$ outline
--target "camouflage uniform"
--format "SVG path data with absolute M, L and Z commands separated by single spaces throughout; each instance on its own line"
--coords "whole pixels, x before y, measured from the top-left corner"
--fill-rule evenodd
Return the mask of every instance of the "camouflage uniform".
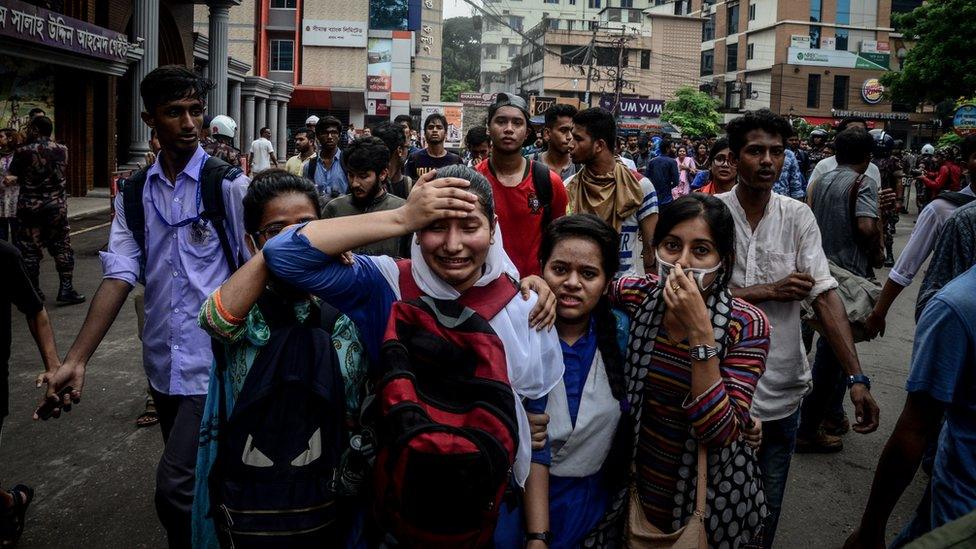
M 900 181 L 895 174 L 902 170 L 902 166 L 901 161 L 893 156 L 885 158 L 878 158 L 871 160 L 878 168 L 881 174 L 881 189 L 886 189 L 897 190 L 897 186 Z M 886 255 L 889 261 L 893 260 L 893 239 L 896 227 L 900 219 L 897 209 L 885 214 L 884 219 L 883 236 Z
M 231 145 L 215 139 L 203 146 L 205 152 L 209 155 L 220 159 L 235 167 L 241 167 L 241 151 Z
M 69 152 L 66 147 L 48 138 L 41 137 L 32 143 L 20 147 L 14 154 L 9 173 L 17 176 L 20 189 L 17 211 L 19 225 L 16 236 L 15 243 L 21 252 L 26 270 L 36 288 L 39 274 L 39 264 L 43 256 L 42 249 L 46 248 L 54 260 L 62 281 L 70 281 L 74 266 L 74 256 L 70 241 L 66 202 L 66 180 L 65 176 Z

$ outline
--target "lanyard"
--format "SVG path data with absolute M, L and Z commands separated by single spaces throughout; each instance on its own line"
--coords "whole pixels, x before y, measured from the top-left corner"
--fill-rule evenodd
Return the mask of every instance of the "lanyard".
M 196 192 L 196 209 L 197 215 L 193 217 L 184 219 L 174 224 L 168 221 L 163 215 L 156 204 L 153 195 L 152 189 L 150 189 L 149 196 L 149 200 L 152 205 L 157 216 L 162 222 L 171 228 L 179 228 L 196 222 L 201 219 L 200 209 L 201 205 L 201 192 L 202 182 L 198 182 Z M 175 184 L 174 186 L 174 193 L 175 191 Z

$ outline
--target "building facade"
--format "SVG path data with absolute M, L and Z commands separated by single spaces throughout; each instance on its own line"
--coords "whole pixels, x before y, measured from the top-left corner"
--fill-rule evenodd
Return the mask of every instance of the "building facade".
M 241 0 L 241 4 L 231 9 L 229 25 L 229 54 L 248 67 L 237 92 L 232 82 L 230 97 L 240 96 L 240 125 L 246 148 L 262 126 L 269 126 L 276 137 L 278 153 L 284 155 L 293 130 L 303 127 L 308 115 L 331 115 L 358 128 L 402 114 L 418 114 L 422 103 L 440 100 L 441 76 L 442 0 L 347 0 L 342 2 L 301 0 Z M 200 36 L 209 33 L 203 8 L 198 8 L 195 29 Z M 233 98 L 228 108 L 232 118 L 237 111 Z
M 847 116 L 862 116 L 870 120 L 872 126 L 884 126 L 901 138 L 909 139 L 912 126 L 930 120 L 931 116 L 916 114 L 913 109 L 893 104 L 884 97 L 879 79 L 886 71 L 899 69 L 898 54 L 905 51 L 899 37 L 892 35 L 891 20 L 892 0 L 692 0 L 689 11 L 706 19 L 702 30 L 700 61 L 701 87 L 721 100 L 727 121 L 744 111 L 765 108 L 786 116 L 803 118 L 814 125 L 835 124 Z

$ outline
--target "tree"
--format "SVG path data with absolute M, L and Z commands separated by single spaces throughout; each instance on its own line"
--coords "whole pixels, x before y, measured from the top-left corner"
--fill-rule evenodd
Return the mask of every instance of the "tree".
M 719 101 L 693 87 L 684 87 L 678 89 L 675 94 L 676 98 L 666 103 L 663 109 L 661 119 L 676 126 L 684 133 L 696 136 L 714 136 L 720 131 L 721 116 L 718 112 Z
M 934 104 L 976 94 L 976 56 L 972 55 L 971 41 L 976 32 L 976 3 L 971 0 L 930 0 L 910 13 L 892 15 L 894 28 L 907 38 L 916 40 L 915 46 L 908 51 L 900 72 L 889 72 L 882 76 L 882 82 L 895 102 L 910 105 L 916 105 L 927 102 Z
M 442 71 L 442 86 L 441 101 L 458 101 L 457 93 L 465 91 L 474 91 L 479 88 L 480 72 L 481 17 L 456 17 L 445 20 L 443 28 Z

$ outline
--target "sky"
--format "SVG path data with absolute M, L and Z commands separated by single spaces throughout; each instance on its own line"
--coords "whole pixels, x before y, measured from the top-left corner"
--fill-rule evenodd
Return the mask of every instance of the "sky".
M 443 0 L 443 18 L 446 19 L 454 17 L 466 16 L 470 16 L 472 11 L 471 6 L 461 0 Z

